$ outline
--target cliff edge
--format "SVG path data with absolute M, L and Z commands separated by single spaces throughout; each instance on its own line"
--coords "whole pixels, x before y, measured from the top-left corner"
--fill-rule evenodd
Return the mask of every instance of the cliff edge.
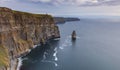
M 35 47 L 33 46 L 41 43 L 45 43 L 48 40 L 52 38 L 52 39 L 55 38 L 59 38 L 60 36 L 58 26 L 57 27 L 52 16 L 45 14 L 46 15 L 40 14 L 35 14 L 23 12 L 11 10 L 11 9 L 3 7 L 0 7 L 0 70 L 16 70 L 17 63 L 17 61 L 18 63 L 17 58 L 29 52 L 30 48 L 31 49 Z

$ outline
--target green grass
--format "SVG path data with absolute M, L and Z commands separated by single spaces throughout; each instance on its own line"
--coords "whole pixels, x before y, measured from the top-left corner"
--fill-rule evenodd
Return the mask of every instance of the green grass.
M 17 11 L 13 10 L 13 13 L 18 14 L 30 16 L 39 17 L 47 17 L 45 16 L 49 17 L 53 17 L 51 15 L 45 14 L 36 14 L 25 12 Z
M 0 45 L 0 66 L 9 66 L 9 65 L 8 52 L 8 50 L 2 45 Z

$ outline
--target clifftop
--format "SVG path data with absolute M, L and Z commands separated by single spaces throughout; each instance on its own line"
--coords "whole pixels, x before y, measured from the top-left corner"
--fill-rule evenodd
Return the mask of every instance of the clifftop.
M 0 11 L 8 12 L 13 11 L 11 9 L 4 7 L 0 7 Z
M 43 44 L 48 40 L 52 38 L 59 38 L 60 36 L 58 26 L 57 27 L 52 16 L 47 14 L 36 14 L 24 12 L 16 11 L 12 10 L 8 8 L 2 7 L 0 7 L 0 70 L 16 70 L 17 60 L 17 58 L 27 53 L 30 49 L 34 48 L 33 46 L 38 44 L 43 43 Z M 14 64 L 13 62 L 14 60 Z

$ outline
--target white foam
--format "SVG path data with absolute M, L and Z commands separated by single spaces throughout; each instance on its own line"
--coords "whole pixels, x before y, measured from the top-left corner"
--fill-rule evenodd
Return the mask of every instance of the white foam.
M 62 47 L 58 47 L 62 50 L 65 48 Z
M 22 65 L 23 60 L 27 60 L 25 59 L 21 59 L 23 58 L 19 57 L 18 60 L 17 70 L 20 70 L 20 68 Z M 34 44 L 33 49 L 37 47 L 39 45 L 35 45 Z M 31 52 L 31 49 L 27 49 L 28 52 Z M 28 59 L 28 58 L 27 57 L 27 59 Z
M 62 51 L 64 48 L 64 47 L 71 46 L 72 45 L 71 40 L 71 36 L 67 36 L 65 40 L 61 46 L 59 47 Z M 80 37 L 78 36 L 75 38 L 80 39 Z
M 56 62 L 52 61 L 45 60 L 41 62 L 53 63 L 55 66 L 56 68 L 58 65 Z
M 56 63 L 54 63 L 57 68 L 58 64 Z
M 31 52 L 32 49 L 27 49 L 28 53 Z M 34 49 L 39 45 L 34 45 L 33 48 Z
M 55 53 L 52 55 L 56 58 L 53 60 L 58 61 L 57 54 L 57 48 L 54 49 Z
M 47 52 L 44 52 L 43 59 L 44 61 L 46 58 L 46 56 Z
M 56 51 L 53 55 L 55 57 L 57 53 Z
M 34 45 L 33 48 L 35 48 L 40 45 Z
M 17 59 L 19 60 L 18 61 L 17 70 L 20 70 L 20 68 L 22 65 L 22 61 L 23 61 L 21 57 Z
M 42 63 L 43 62 L 53 63 L 55 66 L 56 67 L 59 65 L 55 62 L 56 61 L 58 61 L 57 54 L 57 47 L 54 49 L 55 53 L 53 55 L 55 59 L 54 58 L 55 61 L 52 61 L 46 59 L 46 54 L 49 54 L 46 52 L 44 52 L 43 57 Z
M 53 50 L 56 51 L 57 51 L 57 47 Z
M 59 58 L 55 57 L 55 61 L 58 61 L 58 59 Z
M 61 46 L 59 47 L 61 50 L 65 48 L 63 47 L 71 46 L 72 45 L 71 42 L 71 38 L 70 40 L 71 36 L 67 36 L 65 40 Z
M 54 49 L 55 53 L 54 52 L 53 56 L 56 56 L 57 52 L 57 48 Z

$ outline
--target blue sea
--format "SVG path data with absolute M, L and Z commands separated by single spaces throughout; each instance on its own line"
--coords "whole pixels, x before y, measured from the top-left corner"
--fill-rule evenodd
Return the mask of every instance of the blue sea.
M 78 17 L 82 20 L 78 21 L 70 22 L 67 22 L 63 24 L 56 24 L 59 26 L 61 37 L 59 40 L 53 40 L 49 41 L 46 45 L 42 46 L 39 46 L 31 51 L 28 55 L 22 58 L 23 60 L 22 65 L 20 70 L 120 70 L 120 17 L 109 17 L 111 16 L 105 17 L 92 17 L 88 16 L 90 17 Z M 71 34 L 73 30 L 75 30 L 77 35 L 77 39 L 74 41 L 71 40 Z

